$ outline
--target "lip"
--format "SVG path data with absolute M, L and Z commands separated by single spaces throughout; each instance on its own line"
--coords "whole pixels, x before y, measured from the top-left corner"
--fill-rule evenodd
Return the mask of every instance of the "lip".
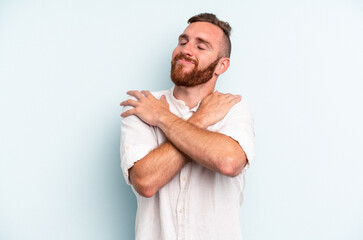
M 186 59 L 179 59 L 177 60 L 179 63 L 186 64 L 194 64 L 194 62 L 185 60 Z

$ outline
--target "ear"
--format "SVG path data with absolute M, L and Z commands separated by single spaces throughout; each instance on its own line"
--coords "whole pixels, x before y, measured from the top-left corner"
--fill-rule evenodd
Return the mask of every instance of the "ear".
M 230 64 L 230 59 L 226 57 L 224 57 L 220 59 L 218 64 L 215 70 L 215 74 L 217 74 L 217 76 L 221 75 L 223 73 L 229 68 Z

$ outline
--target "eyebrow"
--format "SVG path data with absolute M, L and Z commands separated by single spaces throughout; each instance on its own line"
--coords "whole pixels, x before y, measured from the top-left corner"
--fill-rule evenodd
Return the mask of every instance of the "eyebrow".
M 199 37 L 196 38 L 197 42 L 205 44 L 209 47 L 213 49 L 212 44 L 204 39 Z M 182 34 L 179 36 L 179 40 L 184 39 L 188 41 L 189 41 L 189 38 L 187 34 Z
M 188 35 L 184 34 L 181 34 L 178 39 L 181 40 L 179 39 L 184 39 L 188 40 L 188 38 L 189 40 Z

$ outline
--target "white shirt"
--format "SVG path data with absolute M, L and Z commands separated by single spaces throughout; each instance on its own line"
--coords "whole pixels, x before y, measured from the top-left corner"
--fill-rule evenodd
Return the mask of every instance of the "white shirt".
M 137 199 L 138 205 L 135 228 L 135 240 L 242 240 L 240 208 L 242 203 L 245 180 L 245 173 L 254 157 L 254 141 L 253 118 L 251 111 L 243 97 L 242 101 L 233 106 L 229 113 L 220 121 L 207 130 L 218 132 L 231 137 L 239 143 L 247 155 L 248 163 L 241 173 L 236 177 L 229 177 L 210 170 L 193 161 L 188 162 L 177 175 L 151 198 L 142 197 L 133 189 Z M 121 165 L 126 182 L 130 185 L 128 171 L 135 163 L 164 142 L 166 138 L 163 132 L 157 127 L 150 126 L 133 115 L 122 119 L 121 136 Z M 172 113 L 186 120 L 197 110 L 198 106 L 192 109 L 188 108 L 183 101 L 174 98 L 173 89 L 151 93 L 158 99 L 163 95 L 165 95 Z M 131 107 L 126 107 L 125 110 Z

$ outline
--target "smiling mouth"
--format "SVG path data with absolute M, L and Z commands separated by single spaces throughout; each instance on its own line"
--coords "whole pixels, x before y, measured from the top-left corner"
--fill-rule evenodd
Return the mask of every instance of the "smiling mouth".
M 184 65 L 188 65 L 192 64 L 198 66 L 198 61 L 195 59 L 188 57 L 190 56 L 184 56 L 183 54 L 179 54 L 174 57 L 173 61 L 175 61 L 175 63 L 180 63 Z
M 179 59 L 177 60 L 179 63 L 188 64 L 196 64 L 192 61 L 190 61 L 183 59 Z

